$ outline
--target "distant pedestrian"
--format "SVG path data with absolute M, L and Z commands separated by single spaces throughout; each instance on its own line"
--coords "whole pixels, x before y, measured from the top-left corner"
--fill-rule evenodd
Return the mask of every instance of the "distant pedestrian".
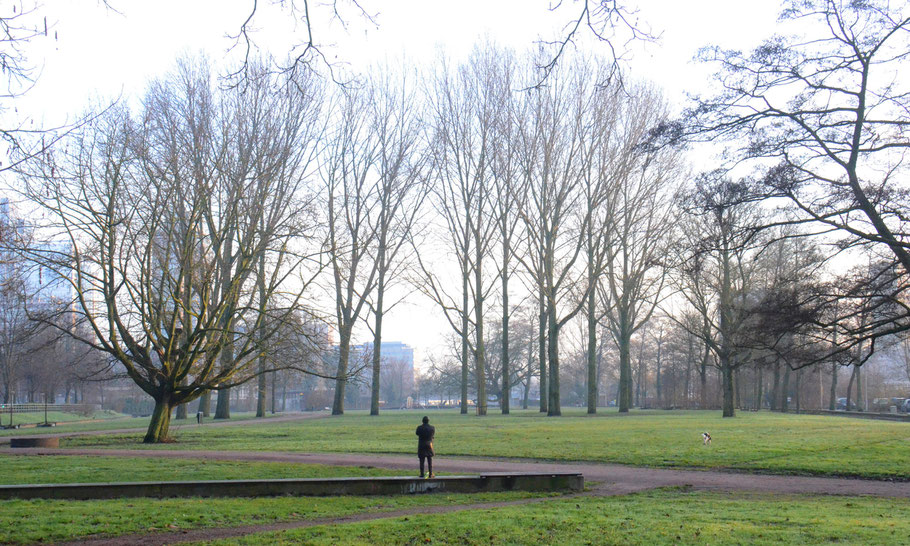
M 416 434 L 419 438 L 418 443 L 418 453 L 420 468 L 420 478 L 426 477 L 424 470 L 425 461 L 426 461 L 429 478 L 434 478 L 435 474 L 433 473 L 432 460 L 435 454 L 434 449 L 433 442 L 435 435 L 435 427 L 429 425 L 429 419 L 425 415 L 422 419 L 423 424 L 417 427 Z
M 197 411 L 196 417 L 197 421 L 197 424 L 202 424 L 203 420 L 203 413 L 200 409 L 200 411 Z

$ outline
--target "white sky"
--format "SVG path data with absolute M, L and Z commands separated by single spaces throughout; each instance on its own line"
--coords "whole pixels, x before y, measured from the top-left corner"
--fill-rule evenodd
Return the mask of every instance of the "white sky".
M 35 87 L 14 103 L 19 115 L 28 117 L 37 125 L 49 126 L 74 119 L 94 101 L 104 102 L 121 95 L 128 97 L 142 93 L 147 82 L 171 69 L 177 57 L 205 51 L 213 60 L 225 59 L 231 42 L 225 35 L 236 32 L 252 5 L 252 0 L 110 0 L 119 13 L 106 9 L 100 0 L 44 0 L 41 12 L 51 25 L 50 35 L 57 34 L 57 40 L 38 38 L 27 49 L 40 74 Z M 348 63 L 354 71 L 376 62 L 406 58 L 412 65 L 432 61 L 441 50 L 456 59 L 467 55 L 476 41 L 487 38 L 522 52 L 533 46 L 535 40 L 556 38 L 577 7 L 568 0 L 558 13 L 548 12 L 549 0 L 361 0 L 367 12 L 378 13 L 375 28 L 349 10 L 346 14 L 347 31 L 318 13 L 314 24 L 319 40 L 338 44 L 327 51 L 331 60 Z M 773 33 L 779 0 L 629 0 L 629 5 L 639 4 L 638 19 L 662 39 L 656 44 L 634 44 L 628 53 L 630 76 L 649 79 L 663 87 L 669 99 L 681 104 L 684 91 L 698 91 L 709 76 L 705 69 L 689 62 L 699 47 L 710 44 L 746 49 Z M 426 350 L 438 346 L 450 328 L 436 310 L 423 304 L 397 308 L 390 314 L 384 328 L 384 339 L 404 341 L 417 349 L 418 366 Z M 255 39 L 279 58 L 283 58 L 294 39 L 294 24 L 287 12 L 270 7 L 268 0 L 259 0 L 261 12 L 255 22 Z M 605 45 L 584 39 L 579 46 L 592 51 L 605 51 Z

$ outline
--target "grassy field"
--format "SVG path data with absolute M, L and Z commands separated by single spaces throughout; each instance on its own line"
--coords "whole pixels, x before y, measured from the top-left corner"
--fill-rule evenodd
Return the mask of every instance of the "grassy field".
M 0 437 L 23 436 L 30 436 L 48 434 L 55 434 L 131 429 L 141 430 L 142 433 L 136 432 L 133 437 L 141 438 L 149 423 L 149 417 L 133 417 L 104 412 L 100 412 L 94 417 L 90 418 L 78 415 L 61 413 L 57 414 L 49 413 L 49 422 L 55 422 L 54 415 L 69 416 L 68 419 L 57 419 L 57 426 L 48 428 L 40 427 L 34 427 L 4 430 L 0 428 Z M 44 422 L 44 414 L 14 414 L 14 423 L 35 423 Z M 171 427 L 173 433 L 179 435 L 185 425 L 195 426 L 195 416 L 191 415 L 187 420 L 176 420 L 172 418 Z M 240 422 L 256 419 L 255 412 L 235 412 L 229 422 Z M 4 414 L 3 419 L 4 425 L 8 423 L 9 416 Z M 213 423 L 212 419 L 206 417 L 206 423 Z M 267 415 L 266 419 L 281 415 Z M 84 422 L 89 418 L 90 422 Z
M 94 421 L 105 421 L 113 419 L 129 419 L 129 416 L 111 411 L 103 411 L 93 412 L 88 415 L 55 411 L 47 411 L 47 421 L 53 423 L 64 424 L 69 422 L 93 420 Z M 14 413 L 12 416 L 12 422 L 17 425 L 27 425 L 41 423 L 45 423 L 45 415 L 43 411 L 40 412 L 22 413 Z M 10 424 L 10 415 L 4 411 L 0 413 L 0 420 L 4 426 Z M 0 430 L 0 435 L 10 432 L 15 429 L 8 430 Z
M 701 544 L 705 543 L 796 544 L 894 544 L 910 542 L 910 500 L 863 497 L 797 496 L 695 492 L 673 489 L 616 497 L 551 498 L 537 504 L 316 527 L 278 533 L 253 535 L 224 543 L 393 544 Z M 627 463 L 636 465 L 717 468 L 910 479 L 910 424 L 834 417 L 744 413 L 733 419 L 721 419 L 719 412 L 644 411 L 622 416 L 610 411 L 593 417 L 572 409 L 561 418 L 548 418 L 532 411 L 481 418 L 440 411 L 428 413 L 438 432 L 435 446 L 439 457 L 465 455 Z M 467 504 L 523 498 L 529 494 L 433 495 L 358 498 L 174 499 L 129 499 L 114 501 L 0 501 L 0 543 L 50 542 L 77 538 L 302 520 L 443 504 Z M 413 431 L 424 412 L 387 412 L 376 418 L 355 411 L 344 416 L 291 422 L 250 422 L 234 427 L 174 427 L 177 443 L 144 447 L 140 434 L 63 438 L 63 447 L 94 446 L 153 449 L 412 453 L 416 440 Z M 379 469 L 279 463 L 113 457 L 25 457 L 3 454 L 0 449 L 0 483 L 21 483 L 358 476 L 401 474 Z M 707 429 L 714 438 L 712 446 L 702 446 L 699 434 Z
M 164 461 L 152 458 L 112 457 L 89 457 L 67 456 L 41 457 L 0 455 L 0 485 L 146 481 L 224 480 L 253 479 L 316 478 L 402 475 L 404 472 L 383 469 L 269 462 L 168 459 Z
M 559 499 L 529 505 L 457 512 L 421 517 L 400 517 L 343 525 L 325 525 L 283 532 L 254 534 L 238 539 L 215 541 L 208 544 L 324 544 L 328 545 L 417 544 L 485 545 L 490 544 L 616 544 L 628 545 L 681 544 L 828 544 L 885 545 L 907 543 L 910 539 L 910 500 L 861 497 L 745 495 L 669 490 L 614 497 Z
M 459 455 L 621 463 L 646 466 L 719 468 L 790 473 L 910 479 L 910 423 L 865 420 L 840 417 L 742 412 L 734 419 L 723 419 L 718 411 L 643 411 L 621 416 L 614 412 L 588 416 L 579 410 L 557 417 L 545 417 L 534 411 L 518 411 L 509 416 L 491 415 L 482 418 L 439 411 L 430 413 L 431 421 L 437 428 L 436 451 L 441 458 Z M 423 413 L 395 411 L 374 417 L 361 413 L 301 422 L 264 423 L 241 427 L 186 428 L 174 434 L 178 443 L 147 447 L 140 443 L 141 434 L 64 439 L 64 447 L 92 446 L 142 448 L 384 453 L 411 453 L 415 448 L 414 430 Z M 713 438 L 712 446 L 702 446 L 700 434 L 708 430 Z
M 0 544 L 26 544 L 40 542 L 55 542 L 82 538 L 217 527 L 226 527 L 345 516 L 350 514 L 385 512 L 418 506 L 451 505 L 513 500 L 529 497 L 529 493 L 487 493 L 483 494 L 450 494 L 384 497 L 292 497 L 227 499 L 223 498 L 139 499 L 84 501 L 40 500 L 0 501 Z

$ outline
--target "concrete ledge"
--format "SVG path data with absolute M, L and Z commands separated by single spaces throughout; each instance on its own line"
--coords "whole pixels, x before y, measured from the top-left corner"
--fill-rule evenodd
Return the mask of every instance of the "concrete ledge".
M 29 438 L 17 437 L 10 438 L 10 448 L 59 448 L 59 437 L 49 437 L 33 437 Z
M 147 482 L 76 484 L 6 485 L 0 486 L 0 499 L 74 499 L 79 500 L 142 497 L 166 498 L 171 497 L 250 497 L 273 496 L 329 496 L 352 495 L 357 496 L 429 493 L 433 492 L 464 493 L 506 491 L 582 491 L 584 486 L 583 475 L 578 473 L 551 473 L 541 474 L 519 473 L 498 473 L 476 476 L 451 476 L 429 479 L 398 477 L 254 480 L 175 482 Z

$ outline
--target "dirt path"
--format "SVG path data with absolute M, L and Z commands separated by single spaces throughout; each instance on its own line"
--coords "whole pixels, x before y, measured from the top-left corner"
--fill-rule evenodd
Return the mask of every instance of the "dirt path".
M 827 477 L 788 476 L 719 471 L 632 467 L 614 464 L 584 463 L 560 463 L 509 459 L 453 458 L 439 457 L 434 464 L 436 470 L 449 473 L 518 472 L 581 472 L 591 490 L 580 495 L 606 496 L 627 494 L 661 487 L 681 486 L 710 491 L 742 491 L 787 494 L 867 495 L 872 496 L 910 498 L 910 482 L 900 482 Z M 307 453 L 98 449 L 16 449 L 6 453 L 20 455 L 62 455 L 183 458 L 212 460 L 257 461 L 375 467 L 401 470 L 408 474 L 416 472 L 416 457 L 400 455 Z M 355 514 L 350 516 L 270 524 L 126 536 L 103 539 L 93 539 L 68 543 L 98 546 L 157 545 L 235 537 L 262 532 L 286 530 L 324 524 L 339 524 L 428 513 L 439 513 L 490 508 L 541 501 L 549 499 L 525 499 L 521 501 L 454 506 L 414 508 L 392 512 Z
M 194 417 L 188 418 L 184 424 L 172 420 L 171 429 L 176 433 L 183 429 L 190 429 L 200 427 L 218 427 L 252 425 L 260 425 L 264 421 L 270 424 L 283 422 L 325 418 L 330 416 L 329 412 L 314 412 L 310 413 L 290 413 L 264 419 L 222 420 L 208 420 L 201 424 L 197 424 Z M 128 434 L 145 434 L 147 430 L 146 426 L 141 428 L 107 429 L 69 432 L 40 434 L 41 437 L 56 437 L 60 438 Z M 9 445 L 11 436 L 1 436 L 0 445 Z M 62 423 L 61 426 L 70 423 Z

